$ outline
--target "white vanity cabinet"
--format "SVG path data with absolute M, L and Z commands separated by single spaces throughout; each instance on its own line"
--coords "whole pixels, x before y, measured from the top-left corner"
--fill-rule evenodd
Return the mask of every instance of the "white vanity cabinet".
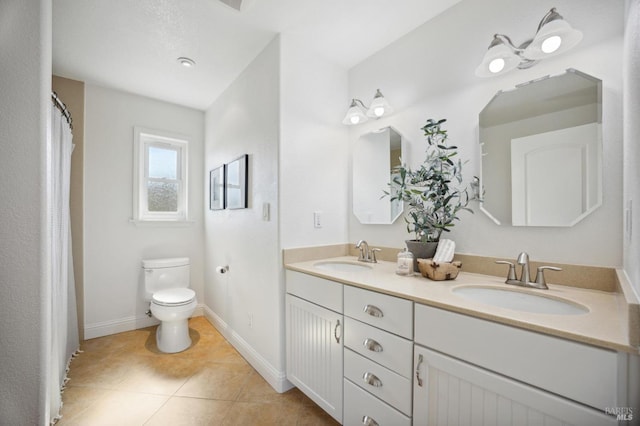
M 344 286 L 345 337 L 344 360 L 344 425 L 376 425 L 411 426 L 412 399 L 413 317 L 413 302 L 408 300 L 350 286 Z
M 435 426 L 483 424 L 506 425 L 602 426 L 620 424 L 639 424 L 636 411 L 618 423 L 616 416 L 607 414 L 636 407 L 640 398 L 640 361 L 638 356 L 534 331 L 508 325 L 424 304 L 410 293 L 404 298 L 362 288 L 346 280 L 342 283 L 287 269 L 286 274 L 286 378 L 343 425 Z
M 548 424 L 559 425 L 590 425 L 599 426 L 616 424 L 616 418 L 605 414 L 605 408 L 626 406 L 626 401 L 619 391 L 623 386 L 620 378 L 625 377 L 619 353 L 483 320 L 427 306 L 415 304 L 415 331 L 413 405 L 414 425 L 495 424 L 518 425 Z
M 343 306 L 343 284 L 292 271 L 286 271 L 286 369 L 287 379 L 338 421 L 342 423 L 343 405 L 343 330 L 344 319 L 342 314 Z

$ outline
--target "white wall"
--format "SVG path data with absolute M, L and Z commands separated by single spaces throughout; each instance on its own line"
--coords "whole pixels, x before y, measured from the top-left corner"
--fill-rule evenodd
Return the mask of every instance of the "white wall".
M 512 258 L 522 251 L 527 251 L 533 259 L 580 264 L 618 266 L 622 265 L 622 190 L 622 2 L 575 1 L 535 2 L 494 0 L 491 8 L 468 0 L 460 3 L 351 69 L 349 75 L 351 96 L 365 97 L 379 87 L 397 110 L 393 116 L 352 128 L 350 134 L 352 142 L 361 134 L 386 125 L 392 125 L 411 142 L 410 162 L 415 164 L 424 158 L 425 140 L 420 129 L 428 118 L 446 118 L 451 142 L 459 147 L 462 158 L 471 160 L 463 170 L 466 180 L 479 173 L 478 114 L 497 91 L 549 74 L 559 73 L 572 67 L 603 80 L 604 190 L 603 206 L 573 228 L 517 228 L 496 226 L 475 207 L 475 216 L 462 212 L 460 221 L 449 236 L 456 241 L 458 252 Z M 557 6 L 559 11 L 573 25 L 585 32 L 585 37 L 580 46 L 567 54 L 541 62 L 528 70 L 516 71 L 491 79 L 479 79 L 473 74 L 495 32 L 504 32 L 518 42 L 532 36 L 540 19 L 553 6 Z M 350 214 L 349 237 L 351 241 L 364 238 L 372 244 L 402 248 L 408 235 L 402 218 L 392 226 L 362 225 Z
M 625 211 L 625 219 L 627 231 L 624 240 L 624 267 L 631 281 L 635 286 L 637 294 L 640 294 L 640 136 L 640 83 L 640 23 L 640 0 L 627 0 L 627 15 L 625 31 L 624 64 L 624 150 L 624 206 L 626 210 L 631 204 L 632 208 L 630 212 Z
M 208 314 L 223 333 L 276 389 L 284 385 L 283 324 L 281 319 L 282 305 L 282 287 L 279 271 L 281 267 L 278 240 L 278 154 L 279 132 L 279 41 L 276 37 L 263 51 L 206 111 L 206 126 L 205 169 L 208 180 L 208 171 L 231 161 L 244 154 L 249 154 L 249 188 L 247 209 L 231 210 L 205 211 L 205 242 L 206 250 L 205 273 L 205 301 Z M 269 204 L 271 217 L 269 221 L 263 220 L 262 211 L 264 203 Z M 220 265 L 229 265 L 229 272 L 223 275 L 216 273 L 215 268 Z M 205 194 L 206 206 L 209 196 Z
M 29 2 L 18 0 L 3 0 L 0 5 L 0 121 L 0 342 L 0 424 L 21 424 L 44 425 L 49 423 L 47 399 L 49 386 L 47 366 L 50 330 L 47 319 L 50 300 L 48 276 L 47 225 L 44 221 L 46 208 L 45 178 L 45 143 L 48 133 L 51 81 L 51 2 L 46 0 Z
M 85 339 L 146 326 L 155 322 L 144 315 L 149 305 L 143 299 L 141 289 L 141 259 L 188 256 L 191 260 L 191 284 L 200 303 L 204 302 L 203 266 L 204 256 L 203 222 L 203 173 L 204 112 L 94 85 L 87 84 L 85 104 L 85 224 L 85 263 L 84 267 L 85 321 Z M 189 139 L 189 215 L 193 223 L 183 227 L 138 225 L 131 223 L 133 191 L 133 155 L 134 125 L 184 135 Z
M 340 123 L 346 103 L 347 71 L 329 63 L 296 42 L 294 38 L 284 34 L 275 39 L 210 107 L 206 116 L 205 171 L 210 170 L 248 152 L 250 160 L 249 208 L 244 210 L 206 211 L 206 303 L 208 312 L 217 326 L 274 388 L 284 390 L 291 385 L 285 380 L 284 311 L 284 284 L 281 248 L 290 247 L 343 243 L 347 233 L 347 131 Z M 313 211 L 322 211 L 322 228 L 313 228 Z M 271 221 L 262 219 L 263 203 L 270 204 Z M 223 275 L 215 273 L 215 267 L 229 264 L 229 272 Z
M 280 176 L 281 204 L 280 214 L 282 247 L 287 248 L 342 243 L 347 240 L 347 229 L 349 181 L 348 130 L 341 123 L 350 101 L 347 94 L 347 74 L 346 70 L 327 61 L 298 42 L 295 36 L 285 34 L 281 36 L 282 50 L 281 80 L 282 84 Z M 321 213 L 322 228 L 314 228 L 313 214 L 316 210 Z

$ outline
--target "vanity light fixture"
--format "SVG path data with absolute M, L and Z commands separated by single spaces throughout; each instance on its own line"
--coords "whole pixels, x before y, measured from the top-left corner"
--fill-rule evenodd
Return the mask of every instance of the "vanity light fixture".
M 370 107 L 365 106 L 363 102 L 359 99 L 353 98 L 348 110 L 342 123 L 346 125 L 354 125 L 362 123 L 368 120 L 368 118 L 379 118 L 392 113 L 393 109 L 381 93 L 378 88 Z
M 516 68 L 523 69 L 529 68 L 542 59 L 563 53 L 576 45 L 581 41 L 583 36 L 581 31 L 572 28 L 557 11 L 556 8 L 552 8 L 540 21 L 536 34 L 532 40 L 528 40 L 516 47 L 508 36 L 496 33 L 481 63 L 475 70 L 475 74 L 480 77 L 488 77 L 503 74 Z
M 189 68 L 191 68 L 195 66 L 195 61 L 190 58 L 186 57 L 179 57 L 178 59 L 177 57 L 177 62 L 184 67 Z

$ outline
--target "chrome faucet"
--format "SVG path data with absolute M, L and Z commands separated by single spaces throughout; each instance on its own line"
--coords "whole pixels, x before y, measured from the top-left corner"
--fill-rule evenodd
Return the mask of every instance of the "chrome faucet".
M 517 258 L 516 263 L 521 266 L 521 274 L 519 279 L 517 278 L 515 270 L 515 264 L 511 262 L 502 260 L 496 262 L 496 263 L 509 265 L 509 271 L 505 283 L 525 287 L 541 289 L 548 289 L 548 288 L 544 274 L 544 270 L 562 271 L 561 268 L 550 266 L 539 266 L 537 269 L 536 277 L 533 283 L 530 279 L 529 260 L 529 255 L 525 252 L 521 252 Z
M 368 243 L 364 240 L 359 240 L 355 247 L 360 250 L 358 261 L 366 262 L 371 263 L 377 263 L 376 252 L 381 251 L 381 249 L 377 248 L 371 248 L 370 250 Z

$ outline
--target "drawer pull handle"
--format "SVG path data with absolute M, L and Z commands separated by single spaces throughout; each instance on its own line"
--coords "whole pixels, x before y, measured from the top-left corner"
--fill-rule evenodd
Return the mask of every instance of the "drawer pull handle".
M 363 342 L 363 346 L 369 350 L 375 352 L 381 352 L 383 351 L 383 347 L 376 341 L 375 340 L 370 338 L 366 338 Z
M 381 318 L 383 317 L 383 313 L 381 309 L 373 305 L 368 304 L 364 306 L 363 311 L 368 314 L 372 316 L 377 318 Z
M 367 372 L 363 374 L 363 377 L 364 381 L 368 384 L 374 387 L 382 387 L 382 383 L 380 379 L 375 375 L 373 373 Z
M 336 343 L 340 343 L 340 336 L 338 336 L 338 328 L 341 326 L 340 321 L 341 320 L 337 320 L 334 330 L 334 338 L 336 339 Z
M 418 357 L 418 362 L 417 362 L 415 374 L 416 374 L 416 378 L 418 386 L 422 387 L 423 385 L 423 380 L 420 376 L 420 366 L 423 361 L 423 356 L 420 354 Z
M 368 416 L 364 415 L 362 419 L 362 424 L 366 426 L 379 426 L 379 423 L 372 418 Z

